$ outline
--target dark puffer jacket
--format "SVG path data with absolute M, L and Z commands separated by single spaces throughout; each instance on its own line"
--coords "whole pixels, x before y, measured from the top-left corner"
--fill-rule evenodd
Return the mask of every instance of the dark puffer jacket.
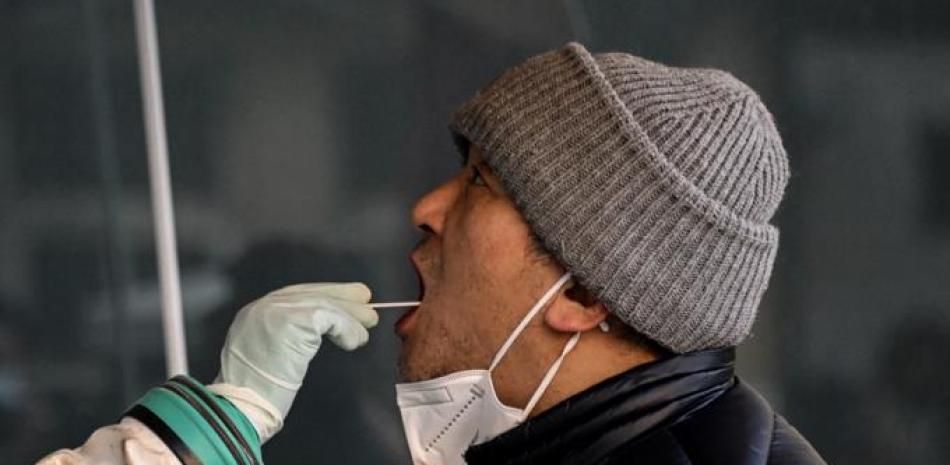
M 641 366 L 606 380 L 567 400 L 494 439 L 469 449 L 465 456 L 469 465 L 538 464 L 606 465 L 611 464 L 650 465 L 654 464 L 807 465 L 825 463 L 810 444 L 753 389 L 734 376 L 734 349 L 720 349 L 672 357 Z

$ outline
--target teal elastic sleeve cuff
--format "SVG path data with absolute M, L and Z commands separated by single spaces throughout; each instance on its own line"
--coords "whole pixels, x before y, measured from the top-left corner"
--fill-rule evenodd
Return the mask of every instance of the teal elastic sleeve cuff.
M 202 384 L 187 376 L 176 376 L 158 387 L 151 389 L 128 410 L 124 415 L 138 420 L 151 429 L 172 451 L 184 465 L 263 465 L 260 440 L 252 424 L 229 400 L 207 390 Z

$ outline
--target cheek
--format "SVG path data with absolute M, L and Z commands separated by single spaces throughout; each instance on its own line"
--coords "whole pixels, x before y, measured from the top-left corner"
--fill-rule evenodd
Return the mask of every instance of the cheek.
M 489 289 L 498 286 L 508 288 L 523 273 L 526 265 L 526 258 L 530 237 L 528 228 L 514 206 L 508 202 L 496 199 L 482 201 L 469 207 L 459 219 L 456 239 L 459 255 L 464 257 L 464 265 L 468 274 L 478 274 L 473 279 Z
M 445 243 L 442 259 L 445 273 L 444 291 L 456 298 L 463 298 L 468 305 L 460 306 L 459 320 L 466 322 L 468 327 L 479 332 L 487 325 L 489 330 L 495 326 L 493 319 L 486 317 L 510 306 L 512 294 L 517 292 L 517 285 L 525 275 L 525 253 L 527 245 L 528 230 L 517 211 L 505 202 L 485 196 L 475 201 L 462 202 L 453 219 L 449 218 L 443 239 Z

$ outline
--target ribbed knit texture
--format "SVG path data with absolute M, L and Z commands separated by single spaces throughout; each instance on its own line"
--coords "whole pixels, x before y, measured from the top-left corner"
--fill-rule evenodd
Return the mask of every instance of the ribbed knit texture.
M 748 335 L 771 272 L 778 243 L 778 230 L 768 223 L 780 203 L 789 175 L 787 158 L 771 115 L 753 90 L 725 71 L 669 67 L 621 52 L 592 55 L 582 46 L 574 43 L 532 58 L 503 74 L 458 109 L 450 126 L 455 136 L 480 147 L 489 163 L 542 243 L 614 314 L 641 333 L 677 353 L 737 345 Z

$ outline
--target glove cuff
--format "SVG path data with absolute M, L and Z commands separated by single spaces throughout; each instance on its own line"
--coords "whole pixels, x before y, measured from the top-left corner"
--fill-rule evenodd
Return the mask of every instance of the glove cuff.
M 252 389 L 224 383 L 215 383 L 207 386 L 208 390 L 226 398 L 244 414 L 254 427 L 263 444 L 283 428 L 283 417 L 280 411 L 268 401 Z
M 262 465 L 261 442 L 255 427 L 241 411 L 226 398 L 215 394 L 193 379 L 186 376 L 176 376 L 160 386 L 150 390 L 122 416 L 133 418 L 143 423 L 161 439 L 183 464 L 222 465 Z
M 242 354 L 233 348 L 227 348 L 221 352 L 221 370 L 214 383 L 225 383 L 235 387 L 247 388 L 266 400 L 267 404 L 276 408 L 282 421 L 288 414 L 300 385 L 299 383 L 291 383 L 268 374 L 253 364 Z

